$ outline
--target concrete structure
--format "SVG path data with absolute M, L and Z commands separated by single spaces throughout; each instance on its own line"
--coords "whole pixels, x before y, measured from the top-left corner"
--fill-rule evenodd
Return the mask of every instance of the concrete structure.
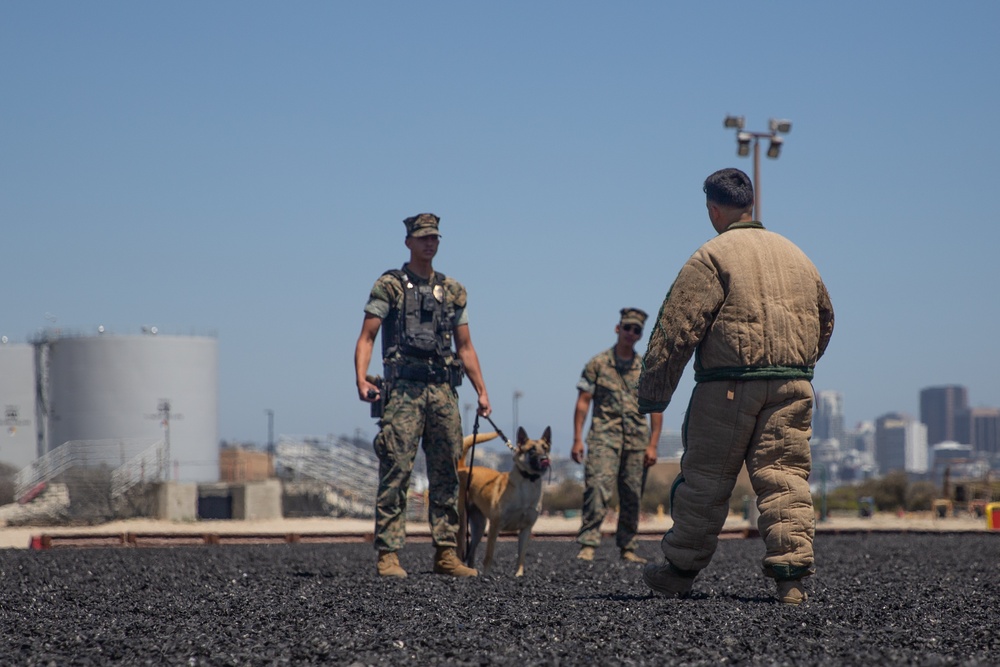
M 181 483 L 167 482 L 154 485 L 155 500 L 153 515 L 156 519 L 171 521 L 193 521 L 197 519 L 197 486 L 193 483 Z
M 280 481 L 276 479 L 237 485 L 232 486 L 232 518 L 240 520 L 261 520 L 280 519 L 282 515 L 282 486 Z
M 165 441 L 171 481 L 206 482 L 218 479 L 219 444 L 218 437 L 218 419 L 217 340 L 208 337 L 149 335 L 125 336 L 107 334 L 88 337 L 49 337 L 35 344 L 41 349 L 44 369 L 39 375 L 47 378 L 43 399 L 48 412 L 46 449 L 51 450 L 68 441 L 79 440 L 97 441 L 130 438 Z
M 283 490 L 281 481 L 276 479 L 257 482 L 249 482 L 245 484 L 209 483 L 197 485 L 197 518 L 204 520 L 257 520 L 278 519 L 282 517 L 282 498 Z
M 2 424 L 0 432 L 0 462 L 20 469 L 27 465 L 38 456 L 38 441 L 36 423 L 36 406 L 34 350 L 31 345 L 10 343 L 0 338 L 0 405 Z

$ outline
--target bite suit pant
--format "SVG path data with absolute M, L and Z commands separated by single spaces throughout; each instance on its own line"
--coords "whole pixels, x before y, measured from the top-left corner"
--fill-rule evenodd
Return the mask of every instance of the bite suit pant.
M 810 440 L 813 393 L 811 383 L 806 379 L 715 381 L 698 383 L 693 392 L 683 428 L 684 448 L 680 473 L 671 491 L 671 513 L 674 523 L 660 544 L 665 556 L 677 569 L 696 572 L 708 565 L 717 547 L 718 537 L 729 513 L 729 500 L 742 465 L 746 463 L 760 513 L 757 526 L 767 548 L 762 563 L 765 575 L 778 579 L 795 579 L 813 573 L 813 544 L 815 518 L 808 480 L 811 467 Z

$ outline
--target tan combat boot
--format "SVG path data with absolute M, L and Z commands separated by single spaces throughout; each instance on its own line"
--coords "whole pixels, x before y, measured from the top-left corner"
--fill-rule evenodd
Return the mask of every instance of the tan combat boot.
M 593 561 L 595 556 L 595 547 L 591 546 L 582 546 L 579 551 L 576 558 L 581 560 L 588 561 Z
M 805 591 L 803 586 L 801 580 L 782 580 L 777 582 L 777 598 L 782 603 L 792 605 L 798 605 L 807 600 L 808 596 Z
M 396 552 L 385 550 L 380 550 L 378 556 L 377 569 L 379 576 L 385 577 L 406 578 L 407 574 L 400 564 Z
M 478 570 L 465 566 L 458 558 L 455 547 L 441 546 L 443 547 L 437 547 L 433 571 L 436 574 L 448 575 L 458 577 L 473 577 L 478 576 Z
M 648 560 L 636 554 L 634 550 L 628 549 L 623 549 L 621 552 L 621 560 L 623 561 L 640 564 L 645 564 Z

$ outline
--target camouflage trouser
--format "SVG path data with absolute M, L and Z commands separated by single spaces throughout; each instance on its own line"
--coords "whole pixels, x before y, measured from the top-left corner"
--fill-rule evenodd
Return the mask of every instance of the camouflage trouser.
M 597 443 L 590 441 L 585 465 L 585 485 L 581 527 L 576 541 L 585 546 L 598 546 L 601 539 L 600 527 L 606 516 L 616 483 L 619 499 L 619 516 L 615 544 L 621 549 L 635 550 L 637 543 L 637 534 L 644 467 L 644 450 L 621 450 L 621 446 Z
M 457 546 L 458 515 L 457 510 L 458 484 L 457 465 L 462 449 L 461 421 L 456 392 L 448 383 L 431 384 L 399 379 L 387 399 L 381 422 L 381 430 L 374 440 L 374 448 L 380 462 L 376 508 L 374 545 L 377 550 L 399 551 L 405 543 L 405 514 L 410 478 L 418 446 L 421 440 L 426 459 L 429 484 L 429 518 L 432 540 L 436 546 Z
M 765 543 L 764 574 L 779 579 L 794 579 L 813 572 L 814 511 L 808 481 L 811 465 L 809 439 L 811 435 L 812 387 L 808 380 L 751 380 L 702 382 L 694 388 L 683 431 L 685 452 L 671 494 L 671 513 L 674 523 L 661 542 L 663 553 L 676 568 L 697 572 L 708 565 L 716 549 L 719 534 L 729 514 L 728 502 L 741 468 L 745 461 L 761 513 L 757 525 Z

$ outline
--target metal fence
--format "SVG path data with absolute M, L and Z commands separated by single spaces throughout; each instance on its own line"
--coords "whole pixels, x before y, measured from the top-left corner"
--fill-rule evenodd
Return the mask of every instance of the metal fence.
M 28 503 L 54 482 L 65 485 L 68 490 L 73 515 L 95 517 L 113 515 L 115 502 L 137 484 L 167 479 L 167 468 L 163 442 L 150 439 L 115 439 L 111 440 L 82 440 L 66 442 L 37 459 L 15 475 L 15 499 L 21 504 Z
M 275 447 L 275 466 L 281 476 L 294 480 L 309 479 L 323 482 L 327 488 L 327 501 L 335 512 L 344 516 L 363 517 L 374 517 L 374 501 L 378 486 L 379 464 L 377 457 L 369 448 L 361 448 L 342 438 L 321 439 L 306 437 L 282 436 Z M 426 494 L 428 483 L 424 461 L 418 458 L 411 480 L 407 504 L 407 518 L 413 520 L 426 520 Z

